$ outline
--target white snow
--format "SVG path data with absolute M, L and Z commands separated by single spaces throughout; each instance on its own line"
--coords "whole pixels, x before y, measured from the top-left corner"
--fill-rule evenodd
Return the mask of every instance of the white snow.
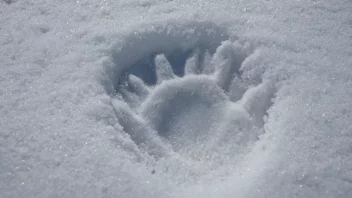
M 190 2 L 185 0 L 80 0 L 76 1 L 58 0 L 2 0 L 0 4 L 0 143 L 0 197 L 191 197 L 352 197 L 352 129 L 351 125 L 352 111 L 352 35 L 351 2 L 347 0 L 329 1 L 325 0 L 267 1 L 199 0 Z

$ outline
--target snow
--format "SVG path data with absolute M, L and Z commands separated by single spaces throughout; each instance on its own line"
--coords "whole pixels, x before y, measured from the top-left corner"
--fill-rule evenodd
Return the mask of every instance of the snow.
M 183 0 L 128 0 L 76 1 L 40 0 L 32 1 L 2 0 L 0 4 L 0 116 L 0 197 L 217 197 L 352 197 L 351 119 L 352 75 L 352 36 L 351 2 L 347 0 L 329 1 L 325 0 L 269 1 L 200 0 L 191 2 Z

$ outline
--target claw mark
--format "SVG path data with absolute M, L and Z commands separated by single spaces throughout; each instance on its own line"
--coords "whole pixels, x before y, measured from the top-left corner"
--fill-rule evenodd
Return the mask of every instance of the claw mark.
M 164 81 L 167 80 L 169 80 L 175 78 L 175 76 L 173 72 L 172 68 L 170 64 L 167 60 L 165 56 L 162 53 L 161 55 L 157 55 L 155 59 L 156 70 L 157 78 L 157 83 L 159 84 Z

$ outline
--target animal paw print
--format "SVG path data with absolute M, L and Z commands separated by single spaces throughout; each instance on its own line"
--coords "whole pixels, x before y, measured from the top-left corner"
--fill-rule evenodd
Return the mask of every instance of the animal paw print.
M 244 65 L 251 61 L 253 52 L 252 47 L 244 43 L 228 40 L 221 42 L 222 37 L 218 30 L 206 31 L 202 28 L 198 28 L 199 34 L 194 30 L 190 37 L 197 41 L 187 46 L 180 36 L 176 34 L 161 34 L 157 36 L 152 33 L 132 38 L 138 40 L 118 49 L 114 56 L 115 64 L 113 100 L 112 104 L 119 122 L 123 129 L 139 147 L 157 158 L 166 156 L 173 152 L 186 153 L 194 158 L 208 158 L 213 155 L 233 155 L 250 142 L 257 141 L 259 136 L 263 133 L 264 118 L 269 107 L 274 93 L 274 88 L 270 82 L 259 80 L 255 77 L 250 79 L 243 77 Z M 122 50 L 125 46 L 130 49 L 128 54 Z M 203 26 L 209 27 L 209 23 Z M 203 34 L 207 36 L 198 36 Z

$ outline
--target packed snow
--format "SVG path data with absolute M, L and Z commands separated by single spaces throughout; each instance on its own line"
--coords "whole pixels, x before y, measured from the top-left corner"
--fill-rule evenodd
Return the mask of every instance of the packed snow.
M 352 3 L 347 0 L 305 0 L 289 1 L 221 0 L 217 1 L 203 0 L 192 1 L 180 0 L 44 0 L 1 0 L 0 8 L 0 115 L 0 197 L 119 197 L 123 198 L 156 197 L 222 198 L 239 197 L 352 197 L 352 68 Z

